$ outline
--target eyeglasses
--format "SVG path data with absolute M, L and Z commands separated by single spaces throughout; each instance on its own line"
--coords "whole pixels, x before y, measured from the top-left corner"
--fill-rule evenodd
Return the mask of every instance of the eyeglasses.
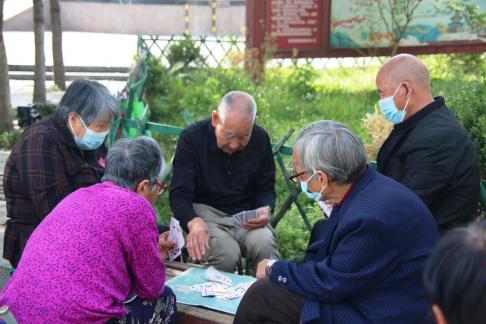
M 292 170 L 288 178 L 290 180 L 295 183 L 298 183 L 298 177 L 307 173 L 307 171 L 303 171 L 298 173 L 294 170 Z
M 168 186 L 167 185 L 160 182 L 161 181 L 156 180 L 155 184 L 157 185 L 158 189 L 158 195 L 160 196 L 164 194 L 167 190 Z

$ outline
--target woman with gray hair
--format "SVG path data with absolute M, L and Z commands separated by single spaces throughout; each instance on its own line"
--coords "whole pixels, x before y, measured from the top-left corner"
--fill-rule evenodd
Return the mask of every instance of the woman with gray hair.
M 17 266 L 28 239 L 35 228 L 54 207 L 66 196 L 77 189 L 91 185 L 100 181 L 103 174 L 104 160 L 106 150 L 103 143 L 108 131 L 110 123 L 118 117 L 116 101 L 106 88 L 97 81 L 77 80 L 70 85 L 63 96 L 55 113 L 36 123 L 25 132 L 15 145 L 6 163 L 4 174 L 4 189 L 7 205 L 7 221 L 4 244 L 4 258 L 9 260 L 13 267 Z
M 323 204 L 328 216 L 328 222 L 316 232 L 306 251 L 303 263 L 280 260 L 263 260 L 258 264 L 257 282 L 250 287 L 240 303 L 234 323 L 391 323 L 420 323 L 433 322 L 431 318 L 427 318 L 428 310 L 426 295 L 421 279 L 421 273 L 426 259 L 438 237 L 438 231 L 433 217 L 422 201 L 406 187 L 391 179 L 379 174 L 367 165 L 367 156 L 363 144 L 346 126 L 335 122 L 323 120 L 311 124 L 301 131 L 295 143 L 293 151 L 294 174 L 289 178 L 299 182 L 302 190 L 309 198 Z
M 160 181 L 164 166 L 162 153 L 158 144 L 152 138 L 140 137 L 132 140 L 120 140 L 110 150 L 107 157 L 105 174 L 102 183 L 78 190 L 62 200 L 37 228 L 29 239 L 18 267 L 0 297 L 0 305 L 6 305 L 19 323 L 174 323 L 176 310 L 175 296 L 169 288 L 164 286 L 165 278 L 164 260 L 172 243 L 167 242 L 168 232 L 162 234 L 160 238 L 156 226 L 156 216 L 152 206 L 159 195 L 163 194 L 167 188 Z

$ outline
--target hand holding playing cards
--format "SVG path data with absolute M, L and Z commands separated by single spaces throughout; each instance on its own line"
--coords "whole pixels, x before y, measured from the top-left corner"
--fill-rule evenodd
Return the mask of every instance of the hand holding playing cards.
M 167 259 L 169 254 L 169 249 L 173 247 L 175 244 L 175 242 L 172 242 L 168 241 L 169 233 L 169 231 L 166 231 L 159 236 L 158 247 L 160 258 L 163 260 Z
M 270 217 L 270 209 L 268 206 L 264 206 L 259 208 L 255 210 L 257 214 L 256 218 L 249 219 L 242 223 L 242 227 L 249 230 L 260 228 L 266 226 L 269 221 Z
M 256 274 L 256 278 L 258 279 L 265 278 L 266 276 L 265 272 L 265 268 L 269 260 L 270 259 L 262 259 L 258 264 Z
M 197 217 L 188 222 L 189 235 L 188 233 L 186 240 L 187 242 L 186 246 L 190 256 L 196 260 L 200 260 L 206 252 L 209 246 L 209 235 L 208 228 L 206 224 L 202 218 Z

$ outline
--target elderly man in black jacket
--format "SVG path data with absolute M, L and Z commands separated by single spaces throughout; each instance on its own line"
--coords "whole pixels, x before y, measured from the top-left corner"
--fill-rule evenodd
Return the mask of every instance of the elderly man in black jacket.
M 469 135 L 458 122 L 452 112 L 447 108 L 444 97 L 432 97 L 428 68 L 417 57 L 407 54 L 400 54 L 387 61 L 377 73 L 376 84 L 380 98 L 379 105 L 385 117 L 395 125 L 391 133 L 379 151 L 377 159 L 378 171 L 404 184 L 417 194 L 426 204 L 436 219 L 441 232 L 466 224 L 475 218 L 479 199 L 479 184 L 480 176 L 479 161 L 473 144 Z

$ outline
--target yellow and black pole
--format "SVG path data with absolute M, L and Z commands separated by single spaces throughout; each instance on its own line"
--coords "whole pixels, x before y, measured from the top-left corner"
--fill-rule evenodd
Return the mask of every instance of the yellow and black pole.
M 184 34 L 185 36 L 189 36 L 190 35 L 189 22 L 190 24 L 189 8 L 189 4 L 186 2 L 184 6 L 184 21 L 185 25 L 184 30 Z
M 217 5 L 216 0 L 211 0 L 211 31 L 212 33 L 216 33 L 217 32 L 216 21 L 216 11 Z

